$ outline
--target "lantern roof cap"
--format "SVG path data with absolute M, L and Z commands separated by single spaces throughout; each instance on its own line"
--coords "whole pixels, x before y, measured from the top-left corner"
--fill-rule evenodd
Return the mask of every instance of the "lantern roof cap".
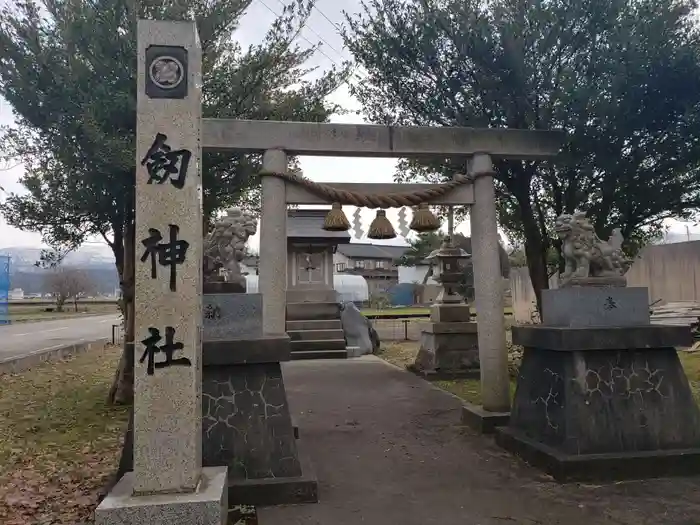
M 454 246 L 450 237 L 446 237 L 440 248 L 432 251 L 426 258 L 426 260 L 445 259 L 451 258 L 456 259 L 466 259 L 471 257 L 471 254 L 470 254 L 461 248 Z

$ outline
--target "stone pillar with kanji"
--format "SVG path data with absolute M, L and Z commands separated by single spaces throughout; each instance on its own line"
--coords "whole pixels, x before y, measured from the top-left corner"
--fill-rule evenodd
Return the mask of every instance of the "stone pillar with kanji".
M 182 523 L 223 524 L 227 514 L 227 467 L 201 468 L 202 446 L 201 396 L 202 266 L 202 199 L 200 135 L 201 129 L 201 50 L 194 22 L 138 21 L 138 63 L 135 230 L 135 362 L 133 471 L 123 477 L 96 511 L 96 523 L 101 524 Z

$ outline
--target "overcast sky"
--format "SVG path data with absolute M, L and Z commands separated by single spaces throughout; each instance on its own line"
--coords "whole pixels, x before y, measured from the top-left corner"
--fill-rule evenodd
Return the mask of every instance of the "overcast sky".
M 322 53 L 317 53 L 310 64 L 324 69 L 352 58 L 349 52 L 343 46 L 337 27 L 344 22 L 343 10 L 354 13 L 360 10 L 360 0 L 318 0 L 310 20 L 300 34 L 300 45 L 322 42 Z M 301 157 L 301 164 L 304 174 L 314 181 L 392 182 L 395 165 L 395 159 L 312 157 Z M 284 0 L 254 0 L 235 35 L 244 46 L 259 42 L 264 35 L 262 28 L 267 28 L 281 10 Z M 12 246 L 40 246 L 42 237 L 35 233 L 20 231 L 7 225 L 0 216 L 0 248 Z M 18 180 L 23 173 L 20 166 L 0 173 L 0 185 L 8 192 L 23 192 Z M 347 109 L 356 110 L 360 109 L 356 100 L 352 98 L 346 85 L 333 95 L 332 99 Z M 0 97 L 0 125 L 13 124 L 12 111 L 8 103 Z M 333 122 L 347 122 L 358 123 L 363 121 L 361 116 L 350 114 L 333 118 Z M 363 210 L 364 230 L 375 215 L 372 210 Z M 388 216 L 396 228 L 397 220 L 397 210 L 389 210 Z M 457 231 L 468 234 L 470 225 L 466 222 L 456 227 Z M 251 239 L 252 248 L 257 249 L 259 240 L 257 235 Z M 684 230 L 684 225 L 676 224 L 672 228 Z M 401 243 L 402 239 L 395 239 L 390 243 Z M 352 212 L 351 208 L 346 210 L 349 219 Z M 350 82 L 358 82 L 355 77 Z

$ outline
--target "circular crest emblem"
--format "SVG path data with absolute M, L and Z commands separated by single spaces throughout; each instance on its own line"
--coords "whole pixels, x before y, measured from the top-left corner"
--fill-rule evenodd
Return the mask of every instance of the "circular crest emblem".
M 160 56 L 151 62 L 148 73 L 151 81 L 158 87 L 165 90 L 173 89 L 181 83 L 184 77 L 184 68 L 181 62 L 177 59 L 171 56 Z

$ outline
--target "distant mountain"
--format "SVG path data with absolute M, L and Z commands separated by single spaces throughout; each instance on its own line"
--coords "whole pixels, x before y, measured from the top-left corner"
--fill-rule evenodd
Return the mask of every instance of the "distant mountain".
M 111 250 L 107 246 L 85 245 L 78 250 L 67 255 L 63 264 L 67 267 L 78 268 L 84 271 L 93 284 L 96 294 L 111 295 L 119 286 L 119 280 Z M 10 256 L 10 289 L 20 288 L 27 294 L 48 293 L 44 286 L 43 277 L 49 271 L 34 265 L 41 257 L 41 248 L 25 247 L 11 247 L 7 248 L 0 248 L 0 255 Z
M 69 253 L 66 257 L 63 264 L 67 266 L 84 268 L 96 266 L 114 266 L 114 257 L 109 247 L 98 245 L 85 245 L 74 252 Z M 0 255 L 9 255 L 11 258 L 11 268 L 13 267 L 23 271 L 32 271 L 32 268 L 42 270 L 36 268 L 35 264 L 40 258 L 42 249 L 33 247 L 11 247 L 7 248 L 0 248 Z

